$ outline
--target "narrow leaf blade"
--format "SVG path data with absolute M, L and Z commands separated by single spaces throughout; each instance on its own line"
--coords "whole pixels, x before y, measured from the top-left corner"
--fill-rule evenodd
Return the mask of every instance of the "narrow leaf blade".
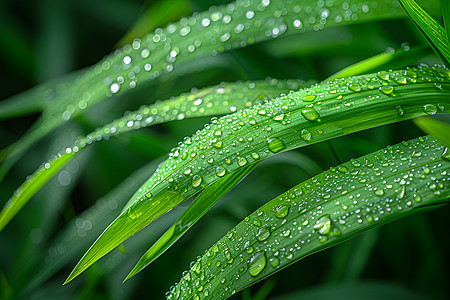
M 228 175 L 205 188 L 195 200 L 175 222 L 145 254 L 141 258 L 131 272 L 127 276 L 124 281 L 127 280 L 141 271 L 155 260 L 167 250 L 193 226 L 209 209 L 236 185 L 256 167 L 259 163 L 255 163 L 238 170 Z
M 416 212 L 422 207 L 450 198 L 450 162 L 449 149 L 430 137 L 416 139 L 389 147 L 330 169 L 300 184 L 261 207 L 230 231 L 193 264 L 191 268 L 181 280 L 170 292 L 167 299 L 193 299 L 206 297 L 210 299 L 225 299 L 242 289 L 263 279 L 307 256 L 335 245 L 364 232 Z
M 225 116 L 207 125 L 172 151 L 167 159 L 155 173 L 132 197 L 131 204 L 102 234 L 83 257 L 68 278 L 67 283 L 100 258 L 132 235 L 175 206 L 201 190 L 207 185 L 219 179 L 223 169 L 230 173 L 248 164 L 262 160 L 274 154 L 372 127 L 423 115 L 449 112 L 450 71 L 439 68 L 433 69 L 422 67 L 418 68 L 357 76 L 317 85 L 275 99 L 266 104 L 260 105 Z M 438 81 L 440 88 L 435 88 Z
M 132 112 L 98 129 L 84 137 L 77 139 L 73 145 L 67 148 L 39 168 L 18 190 L 27 190 L 22 195 L 16 194 L 9 199 L 7 208 L 0 213 L 0 231 L 14 216 L 27 201 L 71 159 L 79 154 L 87 147 L 97 141 L 108 140 L 110 136 L 116 136 L 127 132 L 154 125 L 172 121 L 195 117 L 221 115 L 262 103 L 282 94 L 313 83 L 299 80 L 287 80 L 267 79 L 267 80 L 230 83 L 222 83 L 218 85 L 202 89 L 196 92 L 185 93 L 171 99 L 165 100 L 152 105 L 144 105 L 138 111 Z M 19 140 L 20 145 L 16 143 L 15 150 L 28 146 L 44 133 L 39 127 L 34 131 L 38 136 L 32 133 Z M 10 166 L 11 157 L 0 167 L 0 179 L 5 166 Z M 34 139 L 29 141 L 28 137 Z M 44 167 L 50 165 L 54 167 Z M 67 158 L 70 153 L 70 159 Z

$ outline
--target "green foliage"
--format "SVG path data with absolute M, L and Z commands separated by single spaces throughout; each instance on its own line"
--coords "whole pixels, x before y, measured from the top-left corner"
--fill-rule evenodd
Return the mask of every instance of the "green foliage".
M 159 298 L 172 286 L 165 296 L 170 299 L 264 299 L 271 296 L 281 299 L 316 298 L 331 292 L 336 298 L 350 290 L 372 294 L 375 288 L 379 298 L 448 298 L 447 280 L 450 275 L 442 263 L 449 247 L 445 234 L 450 175 L 448 126 L 450 71 L 436 62 L 449 66 L 449 1 L 379 0 L 288 0 L 284 1 L 256 0 L 219 1 L 213 6 L 200 0 L 147 3 L 137 19 L 140 4 L 122 0 L 72 3 L 48 0 L 42 2 L 40 45 L 31 51 L 20 25 L 9 17 L 18 8 L 2 3 L 0 26 L 7 25 L 0 42 L 6 41 L 3 64 L 10 66 L 2 89 L 8 96 L 29 86 L 28 80 L 47 81 L 0 102 L 2 144 L 0 152 L 0 189 L 4 206 L 0 214 L 0 299 L 26 298 L 111 299 Z M 90 58 L 76 66 L 82 70 L 70 73 L 77 36 L 69 28 L 77 28 L 85 37 L 99 18 L 108 25 L 104 32 L 94 33 L 80 53 Z M 91 13 L 96 22 L 72 23 L 85 13 Z M 117 44 L 124 46 L 85 69 Z M 85 252 L 64 283 L 83 277 L 63 286 L 63 278 Z M 108 44 L 97 51 L 95 45 L 109 36 Z M 412 117 L 417 126 L 433 136 L 417 137 L 423 135 L 411 122 Z M 248 287 L 268 277 L 266 281 L 255 288 Z M 409 215 L 427 211 L 432 212 L 405 219 Z M 397 285 L 384 282 L 395 278 Z

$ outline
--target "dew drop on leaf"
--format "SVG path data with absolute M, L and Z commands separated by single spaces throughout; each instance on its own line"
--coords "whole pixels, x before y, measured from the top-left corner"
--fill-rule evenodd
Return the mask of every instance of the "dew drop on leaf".
M 286 148 L 285 144 L 284 143 L 281 139 L 277 138 L 269 138 L 267 141 L 267 145 L 270 151 L 274 153 L 277 153 L 281 151 Z
M 226 172 L 225 168 L 224 168 L 220 166 L 219 165 L 216 169 L 216 175 L 220 177 L 224 176 Z
M 329 215 L 328 214 L 321 216 L 316 222 L 315 226 L 314 224 L 314 229 L 318 230 L 319 233 L 325 235 L 330 233 L 331 227 L 331 220 Z
M 300 132 L 300 136 L 302 140 L 306 141 L 310 141 L 312 136 L 310 132 L 306 129 L 304 129 Z
M 405 112 L 404 108 L 400 105 L 399 105 L 397 106 L 396 107 L 397 115 L 401 117 L 403 117 L 405 113 Z
M 379 88 L 380 92 L 381 92 L 386 95 L 388 95 L 392 93 L 394 89 L 394 87 L 389 85 L 385 85 L 387 86 L 382 86 Z
M 281 205 L 275 208 L 275 216 L 278 218 L 285 218 L 287 215 L 289 211 L 289 206 L 283 205 Z
M 279 266 L 280 260 L 276 257 L 271 257 L 269 260 L 270 265 L 275 268 Z
M 266 264 L 266 260 L 265 253 L 263 252 L 259 252 L 252 256 L 252 257 L 248 265 L 248 271 L 251 276 L 256 276 L 261 273 L 261 271 L 265 268 Z
M 202 177 L 198 175 L 194 175 L 196 176 L 193 176 L 192 181 L 192 185 L 193 187 L 197 187 L 200 186 L 200 185 L 202 181 Z
M 318 112 L 312 107 L 309 107 L 302 109 L 301 112 L 304 118 L 310 121 L 314 121 L 315 120 L 320 116 Z
M 433 115 L 437 113 L 437 107 L 435 105 L 431 104 L 426 104 L 423 108 L 423 110 L 426 114 L 431 115 Z
M 263 241 L 267 239 L 270 235 L 270 233 L 269 229 L 265 228 L 261 228 L 257 234 L 256 237 L 258 241 Z

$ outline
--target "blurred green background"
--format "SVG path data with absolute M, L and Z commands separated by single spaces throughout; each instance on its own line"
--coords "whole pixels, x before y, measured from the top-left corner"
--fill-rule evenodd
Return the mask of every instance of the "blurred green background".
M 184 237 L 163 256 L 141 273 L 125 283 L 120 283 L 143 253 L 185 208 L 183 204 L 126 242 L 120 250 L 115 250 L 65 287 L 61 285 L 73 267 L 97 236 L 117 215 L 130 196 L 183 137 L 191 134 L 208 122 L 210 118 L 198 118 L 160 125 L 130 133 L 98 143 L 74 160 L 41 191 L 32 200 L 0 234 L 0 299 L 160 299 L 193 260 L 253 210 L 299 182 L 341 162 L 366 154 L 391 144 L 423 134 L 411 121 L 381 127 L 278 155 L 264 162 L 235 189 L 222 200 Z M 419 34 L 408 19 L 338 27 L 279 39 L 223 54 L 212 60 L 202 60 L 199 70 L 177 77 L 164 77 L 139 89 L 110 99 L 94 107 L 45 138 L 24 155 L 0 184 L 0 206 L 4 205 L 14 191 L 39 165 L 80 135 L 85 134 L 142 105 L 224 81 L 263 79 L 267 77 L 322 80 L 348 65 L 384 51 L 389 47 L 399 48 L 423 42 Z M 233 299 L 259 299 L 270 292 L 269 299 L 450 299 L 450 289 L 448 222 L 449 206 L 441 206 L 369 232 L 338 246 L 307 258 L 243 292 L 235 295 Z M 48 0 L 22 2 L 3 0 L 0 4 L 0 99 L 5 99 L 42 82 L 94 64 L 121 44 L 122 39 L 141 31 L 140 27 L 151 29 L 226 1 L 186 0 L 147 1 L 127 0 L 68 1 Z M 0 149 L 5 147 L 22 136 L 39 116 L 31 115 L 0 121 Z M 430 64 L 438 61 L 431 55 L 423 60 Z

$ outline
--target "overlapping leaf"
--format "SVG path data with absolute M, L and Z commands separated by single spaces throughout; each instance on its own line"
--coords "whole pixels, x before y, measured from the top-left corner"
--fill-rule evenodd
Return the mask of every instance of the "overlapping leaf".
M 230 231 L 200 257 L 184 275 L 179 283 L 171 288 L 167 299 L 225 299 L 244 288 L 261 280 L 307 256 L 342 242 L 363 232 L 415 212 L 421 207 L 437 203 L 450 197 L 450 150 L 431 137 L 416 139 L 389 147 L 330 169 L 298 185 L 261 207 Z
M 450 45 L 448 39 L 446 30 L 429 14 L 414 0 L 399 0 L 405 10 L 425 36 L 429 42 L 430 45 L 438 56 L 448 65 L 450 61 Z
M 138 273 L 150 264 L 160 256 L 180 238 L 220 199 L 236 185 L 256 167 L 259 163 L 255 163 L 238 170 L 224 177 L 223 179 L 216 182 L 205 188 L 205 189 L 175 222 L 142 257 L 127 277 L 125 281 Z
M 259 42 L 276 38 L 280 36 L 322 29 L 327 26 L 386 18 L 395 18 L 404 14 L 394 0 L 380 0 L 376 3 L 369 1 L 355 1 L 355 5 L 350 7 L 347 0 L 338 0 L 319 6 L 315 0 L 292 0 L 288 2 L 264 0 L 234 1 L 225 6 L 213 7 L 208 11 L 194 14 L 164 28 L 157 28 L 155 32 L 133 42 L 116 51 L 72 80 L 68 80 L 55 86 L 50 85 L 47 89 L 29 93 L 28 98 L 39 101 L 44 96 L 52 101 L 41 118 L 25 136 L 9 147 L 0 156 L 1 160 L 9 159 L 9 163 L 4 163 L 0 169 L 0 179 L 4 176 L 15 161 L 13 157 L 18 157 L 33 144 L 62 123 L 76 116 L 93 105 L 107 98 L 135 88 L 143 83 L 153 80 L 164 74 L 176 73 L 178 66 L 205 56 L 214 56 L 222 52 L 247 46 Z M 392 8 L 386 11 L 386 5 Z
M 132 203 L 102 234 L 83 257 L 69 277 L 68 282 L 123 241 L 184 200 L 195 194 L 207 185 L 246 165 L 266 158 L 277 153 L 357 131 L 422 115 L 448 112 L 450 72 L 442 68 L 423 67 L 351 77 L 313 86 L 273 100 L 266 104 L 258 105 L 212 121 L 194 135 L 188 138 L 170 153 L 169 157 L 155 173 L 136 193 L 132 198 Z
M 284 80 L 268 79 L 260 81 L 229 83 L 225 83 L 184 94 L 155 104 L 141 107 L 138 111 L 130 113 L 97 130 L 85 137 L 78 139 L 73 145 L 66 148 L 40 167 L 34 174 L 27 178 L 24 184 L 18 188 L 5 207 L 0 213 L 0 231 L 11 219 L 44 184 L 83 149 L 94 142 L 133 130 L 170 121 L 193 117 L 220 115 L 246 108 L 271 99 L 283 93 L 287 93 L 292 90 L 296 90 L 312 82 L 307 83 L 300 80 Z

